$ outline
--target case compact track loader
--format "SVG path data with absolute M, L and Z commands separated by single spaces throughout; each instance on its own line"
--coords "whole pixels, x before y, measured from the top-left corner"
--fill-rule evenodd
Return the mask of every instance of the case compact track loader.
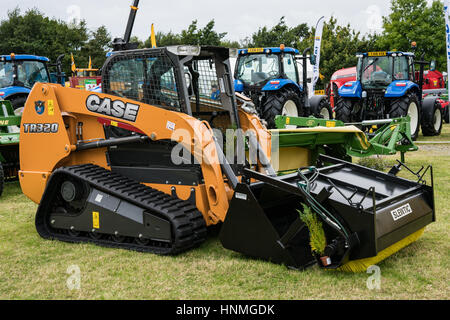
M 228 48 L 179 46 L 172 47 L 113 52 L 102 68 L 102 93 L 93 93 L 52 84 L 36 84 L 29 97 L 22 117 L 20 155 L 20 181 L 23 192 L 39 205 L 36 216 L 36 229 L 43 238 L 73 242 L 91 242 L 101 245 L 165 254 L 176 254 L 197 246 L 205 240 L 208 226 L 222 223 L 220 238 L 224 247 L 251 256 L 285 264 L 294 268 L 303 268 L 317 262 L 309 243 L 309 231 L 297 213 L 303 203 L 309 205 L 323 222 L 328 245 L 326 251 L 331 260 L 327 268 L 337 268 L 352 261 L 377 256 L 388 250 L 397 250 L 416 238 L 426 225 L 435 220 L 433 187 L 424 183 L 425 170 L 421 171 L 419 183 L 396 177 L 399 166 L 387 174 L 331 158 L 321 156 L 320 161 L 330 165 L 323 168 L 309 167 L 290 175 L 278 176 L 270 164 L 272 149 L 270 132 L 262 125 L 258 117 L 247 106 L 238 107 L 232 83 Z M 230 146 L 216 137 L 233 128 L 231 141 L 244 142 L 250 147 L 245 161 L 235 161 L 240 155 L 229 156 Z M 220 91 L 213 95 L 216 84 Z
M 312 167 L 300 169 L 294 174 L 278 176 L 271 164 L 272 149 L 277 149 L 269 131 L 263 126 L 254 109 L 241 96 L 238 108 L 232 80 L 228 49 L 219 47 L 180 46 L 137 50 L 129 41 L 139 1 L 134 0 L 124 38 L 113 40 L 115 51 L 110 55 L 102 68 L 102 93 L 89 92 L 50 84 L 36 83 L 27 101 L 21 123 L 20 164 L 19 178 L 23 192 L 32 200 L 39 204 L 35 220 L 37 231 L 43 238 L 74 242 L 91 242 L 101 245 L 164 254 L 177 254 L 199 245 L 205 240 L 208 226 L 222 224 L 220 239 L 225 248 L 296 268 L 303 268 L 315 263 L 318 258 L 311 253 L 309 230 L 299 217 L 298 209 L 305 203 L 323 220 L 326 239 L 327 268 L 345 267 L 349 270 L 365 270 L 361 259 L 370 258 L 369 263 L 384 257 L 414 241 L 428 224 L 435 220 L 433 187 L 424 183 L 425 169 L 417 173 L 418 183 L 395 177 L 401 163 L 387 174 L 367 169 L 331 158 L 321 157 L 319 161 L 333 165 L 319 169 Z

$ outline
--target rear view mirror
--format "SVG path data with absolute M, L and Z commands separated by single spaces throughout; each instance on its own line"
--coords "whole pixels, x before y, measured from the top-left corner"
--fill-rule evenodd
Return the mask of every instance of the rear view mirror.
M 436 61 L 434 60 L 432 61 L 431 61 L 430 65 L 430 69 L 431 71 L 435 71 L 436 69 Z

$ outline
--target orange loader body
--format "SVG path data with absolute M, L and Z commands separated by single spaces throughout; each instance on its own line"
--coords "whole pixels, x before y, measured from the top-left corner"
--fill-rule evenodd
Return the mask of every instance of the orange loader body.
M 105 139 L 102 120 L 108 120 L 113 127 L 123 123 L 155 140 L 172 140 L 174 129 L 184 129 L 194 141 L 174 141 L 182 144 L 187 150 L 191 150 L 195 158 L 200 162 L 205 184 L 196 186 L 196 206 L 203 215 L 208 226 L 224 220 L 233 192 L 225 182 L 218 158 L 212 132 L 207 122 L 201 121 L 183 113 L 171 111 L 157 107 L 140 103 L 135 122 L 93 112 L 86 107 L 86 100 L 93 93 L 51 84 L 36 84 L 30 94 L 22 117 L 20 155 L 21 162 L 20 181 L 23 192 L 35 203 L 39 203 L 43 194 L 48 180 L 53 171 L 59 167 L 90 163 L 109 169 L 106 157 L 106 148 L 82 151 L 77 151 L 77 125 L 82 124 L 82 135 L 84 142 Z M 261 145 L 266 146 L 266 154 L 270 155 L 270 134 L 260 122 L 258 117 L 239 110 L 239 116 L 244 130 L 253 129 L 257 134 Z M 179 199 L 188 199 L 192 187 L 188 186 L 148 184 L 154 188 L 170 195 L 172 186 L 176 188 Z M 125 104 L 129 103 L 136 104 L 136 101 L 95 93 L 100 99 L 108 98 L 112 101 L 120 100 Z M 44 107 L 44 111 L 41 115 L 35 110 L 39 106 Z M 174 127 L 169 127 L 167 123 L 173 123 Z M 56 130 L 51 131 L 52 124 Z

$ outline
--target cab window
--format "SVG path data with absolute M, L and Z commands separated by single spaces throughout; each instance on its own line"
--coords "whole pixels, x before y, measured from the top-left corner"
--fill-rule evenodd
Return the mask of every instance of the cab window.
M 290 54 L 286 54 L 285 56 L 284 54 L 283 60 L 284 72 L 288 79 L 289 79 L 297 83 L 298 83 L 298 77 L 297 73 L 296 62 L 294 56 Z
M 25 87 L 32 88 L 36 82 L 43 82 L 47 83 L 50 82 L 45 64 L 39 61 L 17 61 L 17 77 L 18 81 L 22 83 Z

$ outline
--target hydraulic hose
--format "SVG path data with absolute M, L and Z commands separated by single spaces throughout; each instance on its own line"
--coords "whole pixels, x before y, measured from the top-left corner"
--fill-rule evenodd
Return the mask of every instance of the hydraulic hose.
M 347 240 L 348 240 L 350 236 L 348 231 L 346 229 L 335 216 L 334 216 L 319 203 L 310 193 L 311 183 L 315 181 L 319 177 L 319 172 L 316 167 L 307 167 L 298 169 L 298 173 L 299 177 L 304 181 L 296 183 L 305 197 L 308 203 L 315 212 L 320 215 L 323 220 L 337 231 Z M 313 174 L 309 180 L 301 171 L 306 169 Z

